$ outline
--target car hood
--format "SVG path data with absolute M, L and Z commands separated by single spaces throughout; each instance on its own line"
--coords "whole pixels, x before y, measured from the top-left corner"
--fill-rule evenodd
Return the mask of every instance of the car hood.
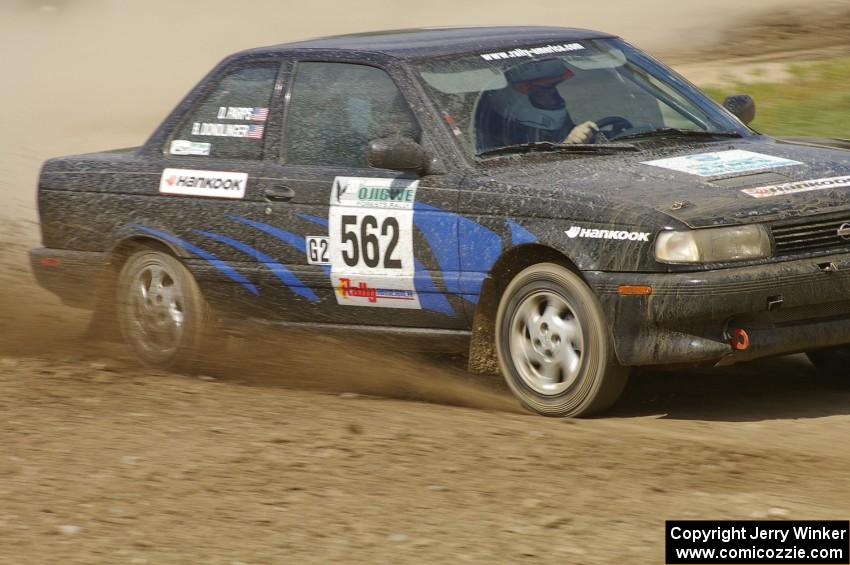
M 564 193 L 572 193 L 635 212 L 649 207 L 693 228 L 766 221 L 850 209 L 850 151 L 759 137 L 729 142 L 666 144 L 649 149 L 643 144 L 640 152 L 577 158 L 544 158 L 516 167 L 497 167 L 490 171 L 495 180 L 511 185 L 533 186 L 549 197 L 563 198 Z

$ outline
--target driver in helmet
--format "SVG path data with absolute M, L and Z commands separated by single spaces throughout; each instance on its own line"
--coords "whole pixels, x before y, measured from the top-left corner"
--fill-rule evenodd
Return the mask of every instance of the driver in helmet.
M 508 70 L 504 75 L 509 85 L 499 90 L 485 92 L 479 104 L 477 115 L 478 147 L 480 151 L 517 144 L 540 142 L 579 144 L 596 142 L 599 129 L 594 122 L 589 121 L 576 125 L 568 113 L 564 99 L 556 87 L 574 75 L 559 58 L 528 62 Z

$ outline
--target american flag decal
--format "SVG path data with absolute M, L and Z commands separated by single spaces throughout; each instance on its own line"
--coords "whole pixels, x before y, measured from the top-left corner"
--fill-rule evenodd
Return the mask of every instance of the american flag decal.
M 251 116 L 250 121 L 263 122 L 267 120 L 268 114 L 268 107 L 254 107 Z
M 264 125 L 250 125 L 247 133 L 246 137 L 252 139 L 262 139 L 264 132 Z

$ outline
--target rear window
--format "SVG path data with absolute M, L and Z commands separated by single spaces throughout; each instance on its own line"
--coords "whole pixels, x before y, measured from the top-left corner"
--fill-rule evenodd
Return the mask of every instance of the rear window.
M 262 158 L 263 143 L 271 98 L 279 67 L 277 62 L 240 68 L 225 75 L 218 83 L 189 114 L 169 141 L 165 149 L 170 155 L 196 157 L 200 159 L 211 158 L 245 160 L 257 160 Z

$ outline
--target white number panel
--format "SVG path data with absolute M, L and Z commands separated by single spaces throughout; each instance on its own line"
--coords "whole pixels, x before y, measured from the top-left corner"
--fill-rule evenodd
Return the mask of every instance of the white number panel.
M 360 306 L 419 309 L 420 303 L 414 286 L 413 209 L 418 181 L 393 179 L 352 177 L 337 177 L 332 188 L 329 217 L 329 254 L 332 280 L 338 304 Z

